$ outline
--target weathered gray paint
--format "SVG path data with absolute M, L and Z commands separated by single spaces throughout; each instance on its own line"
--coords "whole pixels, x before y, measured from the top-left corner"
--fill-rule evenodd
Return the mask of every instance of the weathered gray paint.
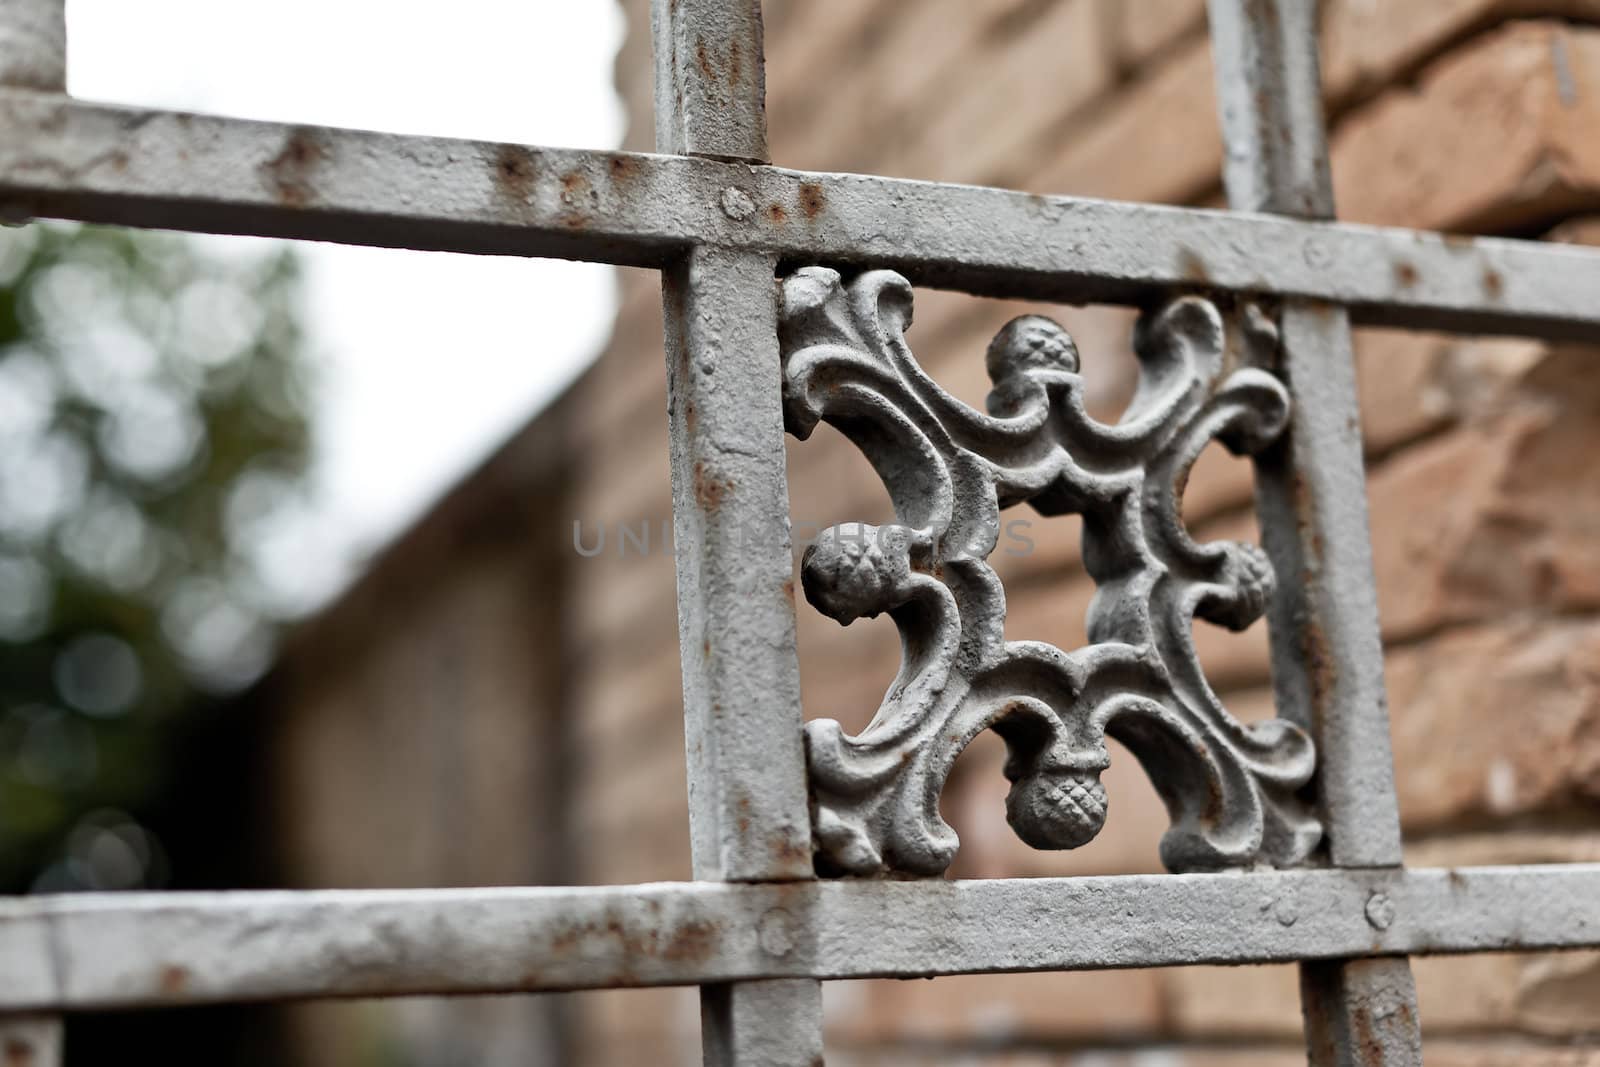
M 765 119 L 764 50 L 760 0 L 675 0 L 651 5 L 652 34 L 655 57 L 656 148 L 665 153 L 763 163 L 768 160 Z
M 691 843 L 696 877 L 743 881 L 812 877 L 791 578 L 792 568 L 779 394 L 773 262 L 750 254 L 704 248 L 665 271 L 666 336 L 680 639 L 689 765 Z
M 1299 863 L 1323 835 L 1296 793 L 1311 778 L 1316 756 L 1306 730 L 1282 719 L 1245 726 L 1228 713 L 1204 678 L 1192 637 L 1196 617 L 1241 631 L 1261 617 L 1273 592 L 1273 567 L 1254 543 L 1194 543 L 1181 517 L 1180 498 L 1195 459 L 1214 441 L 1242 455 L 1271 447 L 1291 420 L 1290 395 L 1270 370 L 1279 339 L 1271 323 L 1249 305 L 1227 325 L 1217 306 L 1198 296 L 1179 297 L 1149 309 L 1133 332 L 1141 379 L 1134 400 L 1116 424 L 1101 423 L 1086 411 L 1081 357 L 1069 334 L 1050 318 L 1024 315 L 1002 328 L 988 349 L 988 412 L 976 411 L 941 389 L 917 363 L 906 340 L 914 305 L 910 284 L 892 271 L 868 271 L 847 282 L 833 269 L 811 267 L 785 278 L 781 317 L 785 418 L 791 432 L 805 439 L 822 420 L 833 424 L 872 461 L 894 505 L 896 525 L 880 527 L 850 521 L 827 529 L 806 552 L 801 569 L 807 600 L 842 625 L 886 612 L 900 630 L 903 655 L 898 676 L 864 731 L 850 736 L 831 718 L 806 724 L 818 861 L 848 875 L 941 874 L 956 856 L 957 837 L 938 812 L 945 781 L 965 745 L 988 728 L 1007 742 L 1008 818 L 1021 839 L 1038 848 L 1073 849 L 1093 839 L 1105 823 L 1108 798 L 1099 776 L 1109 764 L 1108 735 L 1124 743 L 1144 764 L 1173 817 L 1160 853 L 1172 871 Z M 1088 616 L 1088 646 L 1068 652 L 1036 640 L 1005 640 L 1005 590 L 987 560 L 998 544 L 1002 509 L 1024 503 L 1046 516 L 1081 514 L 1085 566 L 1099 587 Z M 1290 716 L 1308 722 L 1309 707 Z
M 670 447 L 693 868 L 697 879 L 736 881 L 808 880 L 814 877 L 801 714 L 777 332 L 776 256 L 704 243 L 678 256 L 663 271 Z M 759 0 L 653 0 L 651 11 L 656 77 L 657 144 L 663 151 L 766 162 L 763 43 Z M 703 1060 L 708 1067 L 809 1067 L 822 1059 L 821 990 L 817 980 L 807 979 L 704 985 L 701 996 Z M 746 221 L 755 206 L 729 183 L 703 205 L 736 222 Z
M 1402 860 L 1378 616 L 1367 517 L 1362 441 L 1348 314 L 1345 308 L 1289 297 L 1279 305 L 1280 371 L 1295 399 L 1296 413 L 1284 442 L 1257 458 L 1257 499 L 1265 546 L 1282 581 L 1269 613 L 1273 682 L 1279 710 L 1302 721 L 1317 743 L 1319 766 L 1315 786 L 1330 862 L 1339 867 L 1398 867 Z M 1209 0 L 1208 8 L 1227 158 L 1224 176 L 1231 208 L 1300 217 L 1333 218 L 1335 211 L 1324 127 L 1316 32 L 1317 4 L 1306 0 Z M 1308 963 L 1301 967 L 1301 992 L 1309 1059 L 1317 1067 L 1353 1064 L 1390 1067 L 1421 1065 L 1421 1034 L 1415 989 L 1408 961 L 1401 957 Z
M 1231 210 L 1267 213 L 1309 219 L 1332 219 L 1335 215 L 1324 125 L 1318 54 L 1317 0 L 1208 0 L 1209 29 L 1217 84 L 1219 114 L 1225 141 L 1224 179 Z
M 1360 954 L 1424 954 L 1570 948 L 1600 942 L 1600 864 L 1374 871 L 1304 870 L 1212 874 L 995 880 L 838 880 L 753 884 L 697 882 L 608 887 L 74 895 L 0 901 L 0 1011 L 25 1012 L 306 997 L 531 991 L 792 978 L 846 978 L 1335 959 Z M 1374 923 L 1369 906 L 1378 893 L 1388 899 L 1386 927 Z
M 7 0 L 0 14 L 0 86 L 39 90 L 57 93 L 64 92 L 66 84 L 66 39 L 64 5 L 63 0 Z
M 0 90 L 0 206 L 6 214 L 460 252 L 568 258 L 659 268 L 700 244 L 774 255 L 787 264 L 855 265 L 894 269 L 919 285 L 1066 302 L 1145 303 L 1177 289 L 1288 295 L 1347 305 L 1358 323 L 1581 340 L 1600 330 L 1600 251 L 1587 248 L 1107 201 L 857 175 L 823 174 L 697 158 L 547 148 L 267 123 L 82 104 L 40 94 Z

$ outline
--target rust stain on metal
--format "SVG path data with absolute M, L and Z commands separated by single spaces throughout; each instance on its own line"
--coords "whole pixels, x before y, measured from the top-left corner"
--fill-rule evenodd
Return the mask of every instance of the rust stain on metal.
M 510 198 L 524 203 L 531 199 L 537 175 L 532 154 L 524 148 L 513 145 L 505 145 L 499 150 L 492 170 L 496 188 Z
M 1359 1063 L 1376 1065 L 1391 1062 L 1392 1058 L 1388 1053 L 1391 1045 L 1384 1040 L 1383 1029 L 1392 1033 L 1415 1032 L 1415 1019 L 1411 1005 L 1402 1001 L 1380 1017 L 1375 1014 L 1375 1006 L 1368 1002 L 1359 1003 L 1352 1012 L 1351 1026 Z
M 636 177 L 639 169 L 637 160 L 626 154 L 612 156 L 608 165 L 609 172 L 613 180 L 621 182 L 630 180 Z
M 1320 721 L 1337 681 L 1338 667 L 1328 643 L 1327 635 L 1314 612 L 1301 630 L 1300 644 L 1310 691 L 1313 715 Z M 1321 532 L 1314 520 L 1312 500 L 1301 471 L 1296 468 L 1291 485 L 1295 503 L 1296 524 L 1305 549 L 1308 572 L 1302 577 L 1308 587 L 1315 587 L 1314 570 L 1320 569 L 1325 550 Z
M 772 223 L 781 225 L 787 220 L 787 214 L 783 206 L 777 203 L 773 203 L 768 206 L 767 211 L 767 216 Z
M 1358 1063 L 1377 1065 L 1385 1062 L 1382 1043 L 1374 1028 L 1374 1022 L 1369 1005 L 1362 1003 L 1355 1006 L 1351 1014 L 1351 1028 L 1358 1056 Z
M 795 600 L 795 588 L 794 579 L 791 577 L 784 581 L 783 586 L 784 595 L 789 602 L 793 604 Z
M 1405 260 L 1397 260 L 1394 264 L 1394 278 L 1396 286 L 1403 289 L 1414 287 L 1419 280 L 1420 275 L 1415 265 Z
M 703 76 L 708 80 L 715 80 L 715 72 L 710 62 L 708 52 L 703 38 L 697 38 L 695 45 L 695 56 L 696 64 Z
M 636 966 L 641 960 L 658 959 L 669 963 L 702 962 L 715 957 L 720 949 L 720 931 L 715 921 L 692 918 L 674 926 L 663 928 L 648 926 L 641 928 L 631 925 L 621 916 L 611 915 L 602 920 L 579 923 L 561 928 L 552 935 L 548 943 L 549 955 L 556 960 L 587 959 L 600 939 L 613 941 L 624 957 L 608 975 L 607 985 L 625 987 L 642 985 L 650 976 L 640 972 Z M 519 980 L 523 988 L 543 987 L 550 979 L 542 969 L 536 968 L 523 973 Z
M 1296 468 L 1292 476 L 1291 489 L 1293 494 L 1297 527 L 1306 544 L 1310 561 L 1319 567 L 1325 552 L 1325 547 L 1320 530 L 1313 520 L 1313 504 L 1308 486 L 1305 483 L 1302 470 Z M 1309 583 L 1313 576 L 1307 575 L 1306 579 Z
M 1497 271 L 1491 268 L 1485 268 L 1482 277 L 1482 285 L 1485 295 L 1492 300 L 1498 300 L 1504 295 L 1504 280 L 1502 275 Z
M 720 938 L 720 932 L 714 922 L 702 920 L 691 920 L 675 928 L 659 952 L 660 958 L 670 961 L 703 961 L 714 957 Z
M 263 167 L 275 194 L 282 203 L 292 207 L 304 207 L 315 198 L 315 190 L 311 180 L 312 171 L 325 159 L 326 153 L 316 130 L 305 127 L 297 127 L 290 131 L 279 153 Z
M 170 964 L 162 968 L 160 974 L 160 988 L 165 995 L 176 995 L 184 991 L 189 981 L 189 972 L 182 966 Z
M 571 953 L 580 945 L 582 938 L 582 929 L 563 925 L 556 928 L 549 941 L 549 950 L 553 956 L 562 957 Z
M 32 1067 L 36 1063 L 35 1050 L 32 1043 L 19 1039 L 11 1038 L 5 1042 L 4 1051 L 6 1067 Z
M 1334 313 L 1335 306 L 1324 301 L 1313 301 L 1306 304 L 1307 310 L 1320 323 L 1327 323 Z
M 807 219 L 814 219 L 826 208 L 826 200 L 823 188 L 820 182 L 810 181 L 800 182 L 798 196 L 800 208 Z
M 560 179 L 560 200 L 564 208 L 563 223 L 570 228 L 584 228 L 590 223 L 585 208 L 592 207 L 598 201 L 587 176 L 582 171 L 572 170 L 563 174 Z
M 1313 714 L 1320 719 L 1327 709 L 1338 675 L 1338 668 L 1327 642 L 1326 635 L 1319 623 L 1309 620 L 1303 629 L 1302 644 L 1308 679 L 1310 684 Z
M 769 843 L 772 856 L 785 868 L 795 865 L 806 864 L 812 862 L 814 855 L 809 839 L 797 839 L 791 834 L 779 832 L 773 835 Z M 804 883 L 783 883 L 787 884 L 804 885 Z
M 709 512 L 717 511 L 728 491 L 733 488 L 732 482 L 726 479 L 720 479 L 707 473 L 704 461 L 697 461 L 694 467 L 693 478 L 695 497 L 702 509 Z

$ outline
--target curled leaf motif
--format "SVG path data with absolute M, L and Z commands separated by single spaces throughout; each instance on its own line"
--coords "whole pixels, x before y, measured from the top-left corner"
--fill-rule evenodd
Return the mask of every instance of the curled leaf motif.
M 957 836 L 938 814 L 939 795 L 956 757 L 979 732 L 991 728 L 1007 742 L 1008 820 L 1024 842 L 1047 849 L 1077 848 L 1098 834 L 1106 818 L 1107 735 L 1126 744 L 1148 771 L 1172 816 L 1161 850 L 1169 869 L 1188 870 L 1299 861 L 1318 843 L 1322 830 L 1294 795 L 1314 770 L 1314 749 L 1303 731 L 1282 719 L 1244 725 L 1227 713 L 1202 674 L 1191 636 L 1194 617 L 1241 630 L 1262 616 L 1273 589 L 1273 570 L 1261 549 L 1246 543 L 1194 541 L 1181 521 L 1181 489 L 1199 453 L 1214 439 L 1240 455 L 1257 452 L 1277 439 L 1290 417 L 1288 392 L 1270 372 L 1230 356 L 1221 313 L 1204 298 L 1181 296 L 1142 316 L 1134 334 L 1141 379 L 1134 399 L 1116 424 L 1098 423 L 1086 410 L 1078 349 L 1063 328 L 1045 316 L 1022 316 L 1001 329 L 987 351 L 991 388 L 985 414 L 952 398 L 918 366 L 904 338 L 912 317 L 912 288 L 893 271 L 867 271 L 847 283 L 832 269 L 809 266 L 783 280 L 780 324 L 786 427 L 803 440 L 824 420 L 847 435 L 874 465 L 896 508 L 895 526 L 846 523 L 826 530 L 801 561 L 806 599 L 841 624 L 887 612 L 902 634 L 902 666 L 868 727 L 851 737 L 833 719 L 809 722 L 806 735 L 819 867 L 838 874 L 940 874 L 956 855 Z M 1000 510 L 1023 502 L 1045 515 L 1081 514 L 1085 566 L 1098 588 L 1088 615 L 1089 645 L 1069 653 L 1042 642 L 1004 640 L 1005 592 L 986 559 L 997 545 Z M 1244 315 L 1236 349 L 1258 352 L 1276 345 L 1275 329 L 1259 314 Z

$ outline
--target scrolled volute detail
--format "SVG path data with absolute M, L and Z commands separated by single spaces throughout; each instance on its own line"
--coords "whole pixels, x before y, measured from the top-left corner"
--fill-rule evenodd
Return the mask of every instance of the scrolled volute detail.
M 982 414 L 950 396 L 919 367 L 904 339 L 912 317 L 912 289 L 896 272 L 871 270 L 846 282 L 832 269 L 808 266 L 783 280 L 780 323 L 786 426 L 803 440 L 823 421 L 842 431 L 870 460 L 890 494 L 898 522 L 882 527 L 849 522 L 825 530 L 802 558 L 801 577 L 808 602 L 842 624 L 887 612 L 902 635 L 902 665 L 869 726 L 853 737 L 828 718 L 806 725 L 818 867 L 830 873 L 936 875 L 952 862 L 959 842 L 939 813 L 939 797 L 955 759 L 978 733 L 991 728 L 1007 742 L 1008 820 L 1022 840 L 1043 850 L 1075 848 L 1094 838 L 1106 821 L 1107 735 L 1125 744 L 1147 769 L 1173 820 L 1162 842 L 1163 861 L 1174 871 L 1295 863 L 1316 846 L 1322 831 L 1295 795 L 1314 770 L 1314 748 L 1303 730 L 1281 719 L 1245 725 L 1227 713 L 1202 674 L 1191 635 L 1195 616 L 1238 631 L 1262 617 L 1274 585 L 1271 564 L 1254 544 L 1194 541 L 1181 521 L 1181 492 L 1190 467 L 1210 441 L 1252 455 L 1277 439 L 1289 419 L 1289 394 L 1264 365 L 1278 341 L 1272 323 L 1247 308 L 1230 354 L 1222 313 L 1202 297 L 1181 296 L 1143 315 L 1134 334 L 1141 379 L 1133 401 L 1117 424 L 1098 423 L 1086 410 L 1079 352 L 1067 332 L 1050 319 L 1029 314 L 1006 324 L 988 348 L 989 410 Z M 1098 587 L 1088 615 L 1089 645 L 1069 653 L 1042 642 L 1004 640 L 1004 588 L 986 560 L 998 543 L 1001 510 L 1024 502 L 1043 515 L 1081 514 L 1084 565 Z

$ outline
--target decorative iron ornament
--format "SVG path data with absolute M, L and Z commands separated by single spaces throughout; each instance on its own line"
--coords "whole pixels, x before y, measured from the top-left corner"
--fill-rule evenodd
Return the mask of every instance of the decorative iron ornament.
M 804 554 L 801 577 L 808 601 L 842 624 L 888 612 L 902 634 L 902 665 L 872 722 L 853 737 L 831 719 L 809 722 L 806 735 L 818 867 L 831 873 L 936 875 L 952 862 L 959 842 L 938 811 L 940 793 L 959 753 L 985 728 L 1007 741 L 1008 821 L 1024 842 L 1041 849 L 1070 849 L 1090 841 L 1104 825 L 1108 734 L 1132 749 L 1150 775 L 1173 818 L 1160 852 L 1173 871 L 1295 863 L 1317 845 L 1322 830 L 1294 794 L 1314 771 L 1314 746 L 1301 728 L 1282 720 L 1243 725 L 1225 710 L 1203 676 L 1190 633 L 1195 616 L 1239 631 L 1262 616 L 1273 588 L 1272 568 L 1260 548 L 1243 542 L 1195 543 L 1180 519 L 1181 489 L 1197 456 L 1214 439 L 1238 454 L 1255 454 L 1280 435 L 1290 415 L 1287 389 L 1265 369 L 1278 343 L 1274 326 L 1254 308 L 1246 308 L 1231 348 L 1217 307 L 1187 295 L 1143 315 L 1134 334 L 1141 382 L 1121 421 L 1107 426 L 1086 413 L 1078 350 L 1063 327 L 1033 314 L 1007 323 L 988 348 L 988 415 L 948 395 L 916 362 L 903 336 L 912 319 L 912 287 L 894 271 L 867 271 L 847 283 L 832 269 L 808 266 L 783 280 L 780 324 L 786 429 L 805 440 L 822 420 L 842 431 L 870 459 L 890 494 L 898 523 L 882 528 L 853 522 L 831 527 Z M 1043 515 L 1081 514 L 1084 565 L 1099 587 L 1088 613 L 1089 645 L 1070 654 L 1043 642 L 1004 640 L 1005 591 L 986 559 L 997 546 L 1000 510 L 1026 501 Z

